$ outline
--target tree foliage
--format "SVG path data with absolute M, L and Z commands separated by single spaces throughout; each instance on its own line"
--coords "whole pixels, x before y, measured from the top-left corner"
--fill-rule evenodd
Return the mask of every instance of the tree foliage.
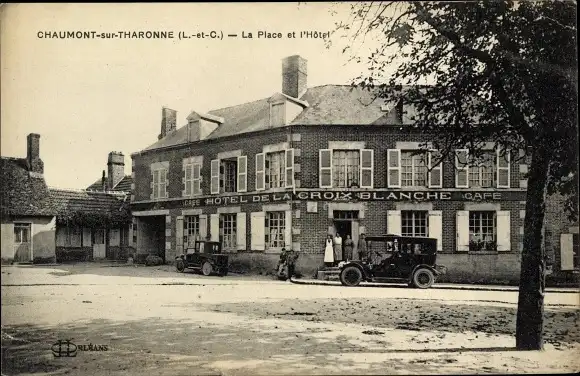
M 434 134 L 431 146 L 442 151 L 441 157 L 453 160 L 454 149 L 467 148 L 475 163 L 482 154 L 484 144 L 492 140 L 500 150 L 531 150 L 540 143 L 549 150 L 549 193 L 559 192 L 569 197 L 566 208 L 571 220 L 576 220 L 578 212 L 577 189 L 577 99 L 576 4 L 570 1 L 538 1 L 534 2 L 487 1 L 477 2 L 363 2 L 351 5 L 351 18 L 338 24 L 334 35 L 342 30 L 351 38 L 351 46 L 344 49 L 353 51 L 358 43 L 363 43 L 374 36 L 379 38 L 380 44 L 367 58 L 368 72 L 356 78 L 353 84 L 373 91 L 381 98 L 393 103 L 403 99 L 407 108 L 414 108 L 414 126 Z M 351 58 L 362 62 L 364 58 L 355 52 Z M 513 155 L 512 163 L 517 162 L 518 155 Z

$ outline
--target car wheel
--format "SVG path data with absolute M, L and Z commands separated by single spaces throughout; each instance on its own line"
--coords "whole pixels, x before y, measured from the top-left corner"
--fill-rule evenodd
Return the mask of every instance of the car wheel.
M 432 286 L 435 280 L 433 272 L 424 268 L 422 268 L 415 271 L 413 275 L 413 286 L 418 287 L 416 288 L 426 289 Z
M 340 278 L 341 283 L 345 286 L 355 286 L 359 285 L 362 280 L 362 273 L 360 269 L 354 266 L 348 266 L 341 271 Z
M 205 276 L 209 276 L 212 272 L 213 269 L 211 264 L 209 262 L 205 262 L 202 266 L 202 274 Z
M 185 264 L 183 260 L 182 259 L 178 259 L 177 261 L 176 259 L 176 270 L 181 273 L 184 272 L 185 268 Z

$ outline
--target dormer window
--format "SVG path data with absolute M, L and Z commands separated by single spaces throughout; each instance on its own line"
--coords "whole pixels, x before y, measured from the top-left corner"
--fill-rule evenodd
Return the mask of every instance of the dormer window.
M 285 102 L 281 101 L 282 102 L 276 102 L 270 103 L 270 126 L 273 127 L 281 126 L 285 125 Z

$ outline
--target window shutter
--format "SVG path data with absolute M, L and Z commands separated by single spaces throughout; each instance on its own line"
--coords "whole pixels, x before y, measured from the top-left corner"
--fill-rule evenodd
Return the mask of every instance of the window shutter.
M 560 259 L 561 263 L 560 268 L 562 271 L 573 270 L 574 268 L 574 255 L 573 250 L 574 244 L 573 240 L 574 234 L 561 234 L 560 239 Z
M 83 227 L 82 232 L 82 243 L 83 247 L 90 247 L 92 246 L 91 237 L 91 229 L 89 228 Z M 132 241 L 132 233 L 131 236 L 130 241 Z
M 286 212 L 285 210 L 285 227 L 284 231 L 285 231 L 284 237 L 285 241 L 285 248 L 288 250 L 292 248 L 292 212 L 291 210 L 287 210 Z
M 432 238 L 437 239 L 437 251 L 442 251 L 443 247 L 442 246 L 442 211 L 429 211 L 428 221 L 428 225 L 429 237 Z
M 177 216 L 176 219 L 176 255 L 180 255 L 184 253 L 183 250 L 183 246 L 184 228 L 183 223 L 184 225 L 184 217 L 182 216 Z
M 201 195 L 201 165 L 199 164 L 194 164 L 193 167 L 192 177 L 193 181 L 192 194 L 195 195 Z
M 201 240 L 206 240 L 207 236 L 207 216 L 206 214 L 203 214 L 199 215 L 199 231 Z
M 169 170 L 165 169 L 162 171 L 164 178 L 164 184 L 162 185 L 164 188 L 164 195 L 163 197 L 167 198 L 169 197 L 168 188 L 169 184 L 168 175 L 168 171 Z
M 510 171 L 511 153 L 508 151 L 505 152 L 505 155 L 502 155 L 502 152 L 499 148 L 496 153 L 497 157 L 497 167 L 496 171 L 497 175 L 497 188 L 510 188 Z
M 211 191 L 210 189 L 211 194 L 218 194 L 220 190 L 219 184 L 220 180 L 220 163 L 219 159 L 215 159 L 211 161 L 211 179 L 210 183 L 211 187 Z
M 257 154 L 256 155 L 255 166 L 256 174 L 255 176 L 256 180 L 255 184 L 256 188 L 256 191 L 265 190 L 265 153 L 259 153 Z
M 387 183 L 388 187 L 393 188 L 401 188 L 401 149 L 387 149 Z
M 265 251 L 265 212 L 252 212 L 251 215 L 251 250 L 256 251 Z
M 152 179 L 150 184 L 151 192 L 150 198 L 154 200 L 157 196 L 156 190 L 157 188 L 157 179 L 158 173 L 157 175 L 157 170 L 153 170 L 152 173 Z
M 211 241 L 219 241 L 220 230 L 219 225 L 220 214 L 211 214 L 210 217 L 210 229 Z
M 387 211 L 387 233 L 390 234 L 400 235 L 401 233 L 401 211 L 395 210 L 391 210 Z
M 319 149 L 319 188 L 332 188 L 332 149 Z
M 237 228 L 236 233 L 237 237 L 236 241 L 237 245 L 237 250 L 240 250 L 245 251 L 246 249 L 246 213 L 242 212 L 243 213 L 237 213 L 236 224 Z
M 496 214 L 496 220 L 497 242 L 497 251 L 510 251 L 511 247 L 510 215 L 510 211 L 498 211 Z
M 290 188 L 294 186 L 294 149 L 287 149 L 285 153 L 285 186 L 286 188 Z
M 371 149 L 362 149 L 360 153 L 360 188 L 373 188 L 374 172 L 374 151 Z
M 190 164 L 186 164 L 183 169 L 184 173 L 183 184 L 184 188 L 182 194 L 182 196 L 190 196 L 192 193 L 192 186 L 191 182 L 192 178 L 192 165 Z
M 469 250 L 469 211 L 456 211 L 456 236 L 457 240 L 456 245 L 456 250 L 461 252 L 465 252 Z
M 435 160 L 441 157 L 437 150 L 432 150 L 428 152 L 428 167 L 429 171 L 428 176 L 428 184 L 429 188 L 442 188 L 442 176 L 443 164 L 442 160 L 437 166 L 434 166 Z
M 455 172 L 456 183 L 456 188 L 469 188 L 469 153 L 468 149 L 457 149 L 455 157 L 455 167 L 456 173 Z
M 247 190 L 247 156 L 239 156 L 237 159 L 237 192 L 246 192 Z

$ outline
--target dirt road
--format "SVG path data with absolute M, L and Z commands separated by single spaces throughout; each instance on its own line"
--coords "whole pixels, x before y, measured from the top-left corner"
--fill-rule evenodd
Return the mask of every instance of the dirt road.
M 285 282 L 234 276 L 222 278 L 174 273 L 164 268 L 100 268 L 96 266 L 50 268 L 28 267 L 2 267 L 2 354 L 3 374 L 134 375 L 351 374 L 387 374 L 572 372 L 580 370 L 577 354 L 580 349 L 579 302 L 577 294 L 548 293 L 546 297 L 546 350 L 539 352 L 518 352 L 513 349 L 517 292 L 422 290 L 403 288 L 355 288 L 297 285 Z M 76 356 L 55 358 L 50 345 L 66 338 L 77 346 Z

